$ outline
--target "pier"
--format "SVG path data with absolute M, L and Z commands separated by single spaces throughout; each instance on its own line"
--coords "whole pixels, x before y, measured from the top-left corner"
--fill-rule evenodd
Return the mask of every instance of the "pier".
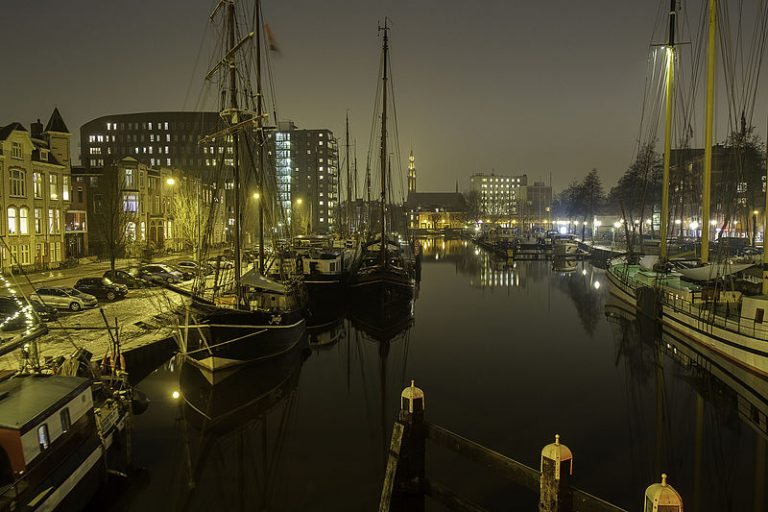
M 573 454 L 569 448 L 560 442 L 560 435 L 555 435 L 554 443 L 546 445 L 541 451 L 541 464 L 538 470 L 524 464 L 424 419 L 425 405 L 425 393 L 412 382 L 402 391 L 400 412 L 393 428 L 378 512 L 424 511 L 425 499 L 429 498 L 451 510 L 463 512 L 490 512 L 487 508 L 473 502 L 447 486 L 430 478 L 426 473 L 427 441 L 480 464 L 521 488 L 539 497 L 539 512 L 627 512 L 626 510 L 576 487 L 570 483 L 573 472 Z M 660 484 L 651 484 L 646 491 L 646 502 L 653 505 L 645 511 L 683 512 L 683 500 L 672 486 L 666 483 L 666 475 L 662 475 Z

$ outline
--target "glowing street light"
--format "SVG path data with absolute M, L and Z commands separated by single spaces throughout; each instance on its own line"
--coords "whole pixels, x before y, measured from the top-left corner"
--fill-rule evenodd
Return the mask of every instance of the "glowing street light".
M 175 185 L 176 182 L 174 178 L 172 177 L 170 177 L 166 179 L 166 183 L 168 186 L 172 186 Z
M 260 193 L 256 192 L 252 196 L 254 200 L 259 200 L 260 198 Z

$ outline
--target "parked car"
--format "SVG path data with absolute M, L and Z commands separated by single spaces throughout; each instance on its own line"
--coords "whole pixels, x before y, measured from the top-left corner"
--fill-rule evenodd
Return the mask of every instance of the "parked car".
M 98 298 L 103 298 L 112 301 L 126 296 L 128 290 L 127 286 L 123 284 L 118 284 L 105 277 L 91 277 L 89 278 L 81 278 L 75 283 L 74 288 L 81 292 L 92 295 Z
M 96 307 L 98 304 L 96 297 L 79 291 L 73 288 L 59 287 L 45 287 L 37 289 L 35 293 L 30 294 L 29 299 L 59 309 L 68 309 L 74 312 L 86 308 Z
M 28 316 L 22 313 L 27 307 L 31 307 L 35 312 L 40 320 L 45 321 L 51 321 L 56 319 L 58 314 L 57 309 L 32 301 L 28 304 L 23 300 L 12 297 L 0 297 L 0 329 L 4 331 L 16 330 L 28 327 Z
M 213 266 L 207 263 L 200 264 L 195 261 L 191 260 L 184 260 L 177 262 L 174 266 L 179 270 L 188 271 L 194 274 L 203 273 L 204 275 L 208 275 L 213 273 Z
M 122 269 L 106 271 L 102 276 L 109 279 L 115 283 L 124 285 L 129 289 L 135 289 L 147 287 L 148 284 L 146 280 L 142 278 L 141 273 L 138 268 Z
M 219 269 L 234 269 L 234 261 L 225 257 L 217 258 L 218 257 L 209 258 L 208 262 L 214 270 L 218 266 Z
M 183 274 L 170 266 L 165 264 L 149 264 L 142 267 L 141 266 L 142 278 L 157 282 L 162 282 L 170 284 L 178 283 L 184 280 Z

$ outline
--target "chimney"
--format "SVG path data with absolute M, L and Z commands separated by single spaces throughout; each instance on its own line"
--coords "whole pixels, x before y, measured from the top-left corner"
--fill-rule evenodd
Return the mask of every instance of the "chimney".
M 42 139 L 43 131 L 43 125 L 39 117 L 36 122 L 31 123 L 31 137 L 34 139 Z

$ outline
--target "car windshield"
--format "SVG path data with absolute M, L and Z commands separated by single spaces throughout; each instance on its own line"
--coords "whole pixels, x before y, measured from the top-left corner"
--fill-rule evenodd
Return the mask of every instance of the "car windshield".
M 83 294 L 77 290 L 73 288 L 62 288 L 61 291 L 62 291 L 68 295 L 73 296 L 79 296 Z
M 114 284 L 112 280 L 110 278 L 106 277 L 104 277 L 101 282 L 106 285 L 112 285 Z

